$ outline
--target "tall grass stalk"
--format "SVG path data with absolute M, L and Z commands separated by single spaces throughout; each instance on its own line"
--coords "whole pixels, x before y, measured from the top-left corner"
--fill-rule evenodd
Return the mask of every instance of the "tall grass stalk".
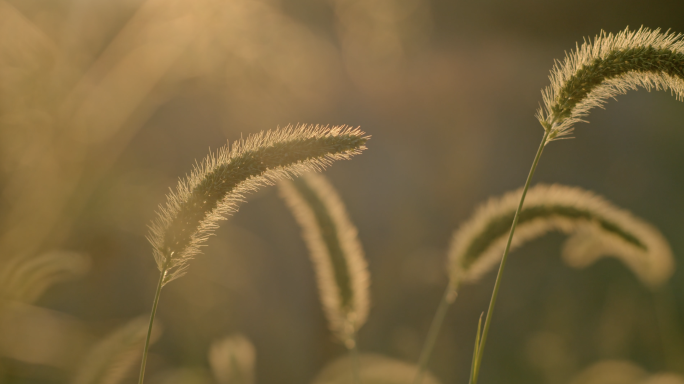
M 503 255 L 501 261 L 487 313 L 484 326 L 482 333 L 480 342 L 477 348 L 477 354 L 473 356 L 474 361 L 472 365 L 473 368 L 471 384 L 476 384 L 479 376 L 479 371 L 492 317 L 499 291 L 503 273 L 510 249 L 511 242 L 519 219 L 519 215 L 524 203 L 525 197 L 541 156 L 549 135 L 548 129 L 544 134 L 540 145 L 538 149 L 527 178 L 520 201 L 511 228 Z
M 493 312 L 500 287 L 503 272 L 512 240 L 526 193 L 542 152 L 547 142 L 570 134 L 575 123 L 581 121 L 593 107 L 602 106 L 608 98 L 624 93 L 639 86 L 648 89 L 669 89 L 681 100 L 684 89 L 684 47 L 681 35 L 661 34 L 658 30 L 652 31 L 643 28 L 631 33 L 628 29 L 616 35 L 602 33 L 591 42 L 585 43 L 554 68 L 551 77 L 552 85 L 543 91 L 545 108 L 539 110 L 537 116 L 545 131 L 544 135 L 526 182 L 517 212 L 515 216 L 497 276 L 481 339 L 473 365 L 473 378 L 471 384 L 476 384 Z
M 501 260 L 480 341 L 473 356 L 471 384 L 476 384 L 492 318 L 505 266 L 526 194 L 546 143 L 563 138 L 572 133 L 574 124 L 582 121 L 592 108 L 603 106 L 609 98 L 642 87 L 648 90 L 668 89 L 680 100 L 684 99 L 684 39 L 679 35 L 641 28 L 637 31 L 625 30 L 615 35 L 602 32 L 592 41 L 586 42 L 568 55 L 563 62 L 558 62 L 551 72 L 551 85 L 542 91 L 544 104 L 537 112 L 537 117 L 544 129 L 544 134 L 526 181 L 513 221 Z M 439 330 L 445 311 L 438 311 L 433 322 L 434 332 Z M 429 356 L 433 342 L 428 338 L 421 356 Z M 415 383 L 420 384 L 420 375 L 428 359 L 423 359 Z
M 166 277 L 167 270 L 165 269 L 161 272 L 155 295 L 151 313 L 144 347 L 143 352 L 141 366 L 138 383 L 141 384 L 143 383 L 144 376 L 149 348 L 152 331 L 154 325 L 154 321 L 157 309 L 163 282 Z
M 200 252 L 200 248 L 218 226 L 219 221 L 237 210 L 237 204 L 245 199 L 243 195 L 265 185 L 270 185 L 279 179 L 295 177 L 307 172 L 321 170 L 336 160 L 348 159 L 366 149 L 365 144 L 369 138 L 360 130 L 345 126 L 330 127 L 310 126 L 296 126 L 257 134 L 224 147 L 215 154 L 211 154 L 195 167 L 192 173 L 180 182 L 176 190 L 169 195 L 166 205 L 160 208 L 157 218 L 150 227 L 150 234 L 148 238 L 152 245 L 160 276 L 153 303 L 147 340 L 145 344 L 138 383 L 143 384 L 150 335 L 162 288 L 167 283 L 183 275 L 187 270 L 189 261 Z
M 100 341 L 91 348 L 80 363 L 70 383 L 75 384 L 117 384 L 126 378 L 127 374 L 136 364 L 140 356 L 140 348 L 147 334 L 146 319 L 139 317 L 122 326 Z M 153 341 L 157 339 L 161 332 L 160 327 L 156 325 L 151 333 Z
M 526 194 L 544 148 L 550 131 L 546 130 L 529 172 L 518 207 L 516 211 L 507 242 L 501 261 L 490 303 L 487 314 L 481 340 L 473 357 L 471 379 L 471 384 L 473 384 L 477 382 L 481 360 L 489 329 L 494 308 L 500 287 L 500 283 L 512 240 L 519 218 L 519 214 L 522 208 Z M 422 351 L 414 384 L 420 384 L 425 371 L 427 367 L 427 364 L 448 308 L 455 298 L 455 288 L 450 281 L 443 296 L 431 325 L 427 338 Z

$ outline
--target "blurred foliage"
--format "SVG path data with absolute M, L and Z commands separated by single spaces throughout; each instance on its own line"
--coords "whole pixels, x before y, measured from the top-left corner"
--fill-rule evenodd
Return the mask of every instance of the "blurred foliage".
M 476 203 L 521 185 L 542 131 L 533 116 L 553 61 L 585 36 L 642 25 L 684 32 L 684 2 L 591 0 L 568 1 L 332 0 L 0 0 L 0 272 L 53 255 L 89 255 L 89 267 L 73 264 L 69 277 L 21 296 L 4 296 L 0 312 L 0 383 L 68 383 L 95 344 L 134 318 L 148 313 L 157 277 L 146 228 L 168 189 L 208 151 L 243 135 L 298 122 L 360 126 L 374 137 L 366 154 L 327 172 L 346 203 L 368 256 L 373 283 L 371 316 L 359 336 L 360 350 L 414 362 L 447 279 L 444 267 L 450 232 L 469 216 Z M 165 327 L 148 360 L 149 382 L 212 383 L 208 350 L 221 336 L 242 331 L 256 348 L 256 382 L 310 383 L 327 363 L 344 355 L 344 348 L 331 339 L 319 304 L 314 277 L 296 224 L 273 188 L 257 193 L 217 234 L 185 278 L 170 284 L 162 295 L 158 319 Z M 684 372 L 682 273 L 679 268 L 665 290 L 653 296 L 618 262 L 606 259 L 581 272 L 566 268 L 558 256 L 560 237 L 548 237 L 516 251 L 508 265 L 480 376 L 481 383 L 568 383 L 585 368 L 604 359 L 630 360 L 647 372 Z M 534 180 L 565 183 L 593 190 L 659 227 L 670 241 L 678 264 L 682 264 L 684 195 L 683 105 L 665 94 L 641 92 L 627 95 L 592 114 L 592 123 L 577 126 L 576 139 L 550 144 Z M 478 315 L 486 308 L 493 283 L 492 275 L 461 291 L 438 342 L 429 368 L 442 383 L 466 382 Z M 123 382 L 136 382 L 135 369 L 130 369 Z

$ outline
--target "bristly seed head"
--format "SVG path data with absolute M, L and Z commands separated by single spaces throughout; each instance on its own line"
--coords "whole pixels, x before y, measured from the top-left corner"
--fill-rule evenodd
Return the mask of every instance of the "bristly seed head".
M 370 276 L 361 244 L 357 236 L 357 230 L 349 218 L 343 203 L 334 188 L 323 175 L 308 173 L 294 180 L 279 183 L 281 194 L 302 228 L 302 234 L 309 250 L 310 257 L 315 268 L 321 302 L 330 327 L 335 336 L 349 348 L 353 348 L 355 341 L 355 333 L 365 323 L 369 309 L 369 286 Z
M 165 283 L 182 276 L 190 259 L 200 252 L 200 247 L 218 226 L 218 221 L 237 209 L 237 204 L 244 200 L 243 195 L 264 185 L 271 185 L 275 180 L 296 176 L 308 171 L 319 171 L 329 165 L 335 160 L 347 159 L 365 149 L 365 144 L 370 137 L 360 130 L 345 126 L 328 127 L 312 126 L 297 126 L 260 133 L 221 148 L 217 153 L 211 154 L 196 167 L 185 179 L 180 181 L 176 190 L 171 193 L 165 206 L 160 207 L 158 218 L 151 225 L 149 239 L 154 249 L 154 255 L 160 271 L 166 271 Z
M 581 121 L 588 113 L 591 108 L 603 106 L 607 99 L 637 88 L 670 90 L 680 100 L 684 100 L 684 40 L 682 34 L 660 33 L 659 29 L 652 31 L 643 27 L 632 33 L 628 28 L 616 35 L 603 32 L 592 41 L 586 42 L 567 55 L 563 62 L 557 62 L 550 75 L 551 85 L 543 91 L 544 106 L 537 111 L 537 117 L 544 128 L 549 133 L 547 142 L 572 134 L 574 124 Z
M 674 269 L 674 261 L 669 244 L 657 229 L 590 192 L 577 188 L 555 185 L 547 186 L 542 184 L 529 189 L 525 203 L 520 213 L 517 229 L 511 245 L 515 248 L 550 231 L 558 231 L 571 235 L 564 246 L 563 259 L 572 266 L 583 267 L 604 256 L 613 256 L 625 263 L 644 284 L 652 288 L 659 286 L 670 277 Z M 474 281 L 497 265 L 501 258 L 522 192 L 521 188 L 498 198 L 493 198 L 477 210 L 475 214 L 454 233 L 449 252 L 449 268 L 452 287 L 456 288 L 460 283 Z

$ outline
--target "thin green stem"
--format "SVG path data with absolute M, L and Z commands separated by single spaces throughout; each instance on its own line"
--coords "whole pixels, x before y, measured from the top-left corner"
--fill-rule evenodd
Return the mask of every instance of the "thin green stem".
M 153 325 L 161 291 L 163 285 L 163 281 L 166 276 L 167 269 L 166 268 L 161 272 L 154 300 L 148 329 L 144 348 L 143 353 L 139 379 L 138 384 L 143 384 L 143 380 L 150 341 Z
M 496 280 L 486 317 L 484 328 L 475 362 L 474 363 L 473 378 L 471 384 L 476 384 L 478 379 L 480 366 L 487 338 L 496 301 L 500 287 L 502 276 L 510 249 L 512 239 L 519 219 L 519 215 L 524 203 L 525 197 L 542 153 L 548 136 L 551 129 L 545 131 L 544 135 L 535 157 L 527 178 L 519 204 L 515 214 L 505 249 L 501 261 Z
M 449 300 L 454 295 L 453 291 L 454 289 L 451 284 L 449 284 L 443 295 L 435 315 L 430 326 L 427 337 L 419 358 L 418 369 L 414 380 L 414 384 L 420 384 L 424 376 L 428 362 L 432 352 L 448 308 L 453 300 Z
M 482 323 L 482 318 L 484 314 L 485 313 L 481 313 L 478 324 L 477 332 L 474 345 L 474 349 L 473 356 L 471 364 L 471 368 L 469 380 L 469 384 L 473 382 L 474 367 L 474 364 L 476 360 L 475 356 L 477 355 L 480 344 L 481 329 Z
M 352 360 L 352 372 L 353 382 L 356 384 L 360 384 L 360 373 L 359 358 L 359 354 L 356 337 L 356 332 L 353 336 L 353 346 L 350 351 L 351 356 Z

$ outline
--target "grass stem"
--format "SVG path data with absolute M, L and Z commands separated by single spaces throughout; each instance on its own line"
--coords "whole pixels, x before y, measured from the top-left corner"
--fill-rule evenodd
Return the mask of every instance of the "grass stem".
M 143 384 L 143 380 L 150 341 L 151 336 L 156 312 L 163 283 L 165 277 L 166 277 L 167 270 L 166 268 L 161 272 L 152 308 L 149 325 L 148 329 L 144 348 L 142 358 L 140 373 L 138 384 Z
M 352 375 L 354 384 L 361 384 L 360 377 L 359 352 L 358 349 L 356 333 L 353 333 L 353 346 L 350 351 L 352 360 Z
M 652 293 L 653 304 L 655 308 L 655 313 L 658 331 L 661 339 L 662 351 L 664 357 L 665 369 L 683 374 L 684 370 L 681 365 L 681 362 L 684 357 L 684 349 L 681 342 L 684 341 L 684 336 L 677 325 L 677 304 L 672 289 L 671 285 L 667 285 Z
M 474 370 L 475 356 L 477 355 L 480 344 L 481 329 L 482 323 L 482 318 L 484 314 L 485 313 L 481 313 L 478 324 L 477 332 L 474 345 L 473 358 L 471 364 L 471 368 L 469 380 L 469 384 L 473 382 L 473 376 Z
M 450 297 L 453 295 L 453 288 L 451 284 L 449 284 L 446 289 L 430 326 L 427 337 L 419 358 L 418 369 L 414 380 L 414 384 L 420 384 L 423 378 L 432 352 L 448 308 L 451 303 Z
M 515 214 L 507 242 L 501 261 L 493 291 L 489 306 L 479 347 L 477 349 L 477 353 L 474 357 L 472 380 L 470 384 L 476 384 L 479 376 L 479 371 L 484 349 L 486 342 L 491 321 L 502 278 L 502 276 L 506 263 L 515 229 L 519 219 L 519 215 L 524 203 L 525 197 L 535 171 L 551 130 L 546 130 L 533 162 L 527 178 L 519 204 Z

